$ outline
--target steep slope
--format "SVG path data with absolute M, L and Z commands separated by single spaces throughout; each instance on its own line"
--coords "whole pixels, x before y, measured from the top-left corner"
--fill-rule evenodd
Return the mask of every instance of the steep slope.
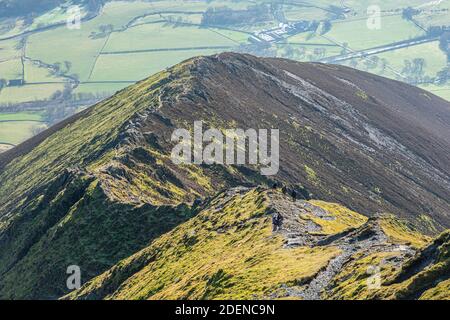
M 448 235 L 444 235 L 425 249 L 420 250 L 429 240 L 393 217 L 382 217 L 369 219 L 339 205 L 317 201 L 293 201 L 279 191 L 256 189 L 237 188 L 225 192 L 214 199 L 194 218 L 156 240 L 147 248 L 124 260 L 80 289 L 64 298 L 80 299 L 284 299 L 363 298 L 400 296 L 410 278 L 420 278 L 423 272 L 435 273 L 435 269 L 443 270 L 450 260 L 447 253 L 438 259 L 430 260 L 419 268 L 413 267 L 424 259 L 424 254 L 433 255 L 429 250 L 442 250 L 444 240 L 448 242 Z M 422 280 L 423 286 L 414 290 L 421 293 L 427 290 L 439 290 L 445 298 L 450 298 L 449 293 L 439 289 L 450 274 L 441 272 L 440 280 L 435 274 L 432 279 Z M 281 231 L 272 232 L 271 216 L 276 212 L 282 213 L 285 220 Z M 371 268 L 379 268 L 380 287 L 371 288 Z
M 83 281 L 89 280 L 197 214 L 198 209 L 191 204 L 198 197 L 206 198 L 216 195 L 219 190 L 240 186 L 269 185 L 276 181 L 302 185 L 314 198 L 343 204 L 356 211 L 372 216 L 379 212 L 387 212 L 406 218 L 430 234 L 449 227 L 450 107 L 448 103 L 419 89 L 347 68 L 233 54 L 222 54 L 191 59 L 119 92 L 114 96 L 0 156 L 0 298 L 57 298 L 68 292 L 65 281 L 67 265 L 79 265 L 84 272 Z M 258 166 L 176 165 L 170 159 L 172 132 L 178 128 L 192 129 L 193 122 L 203 120 L 205 128 L 280 129 L 280 172 L 274 177 L 261 176 Z
M 335 278 L 330 286 L 330 291 L 324 297 L 328 299 L 397 299 L 410 300 L 414 299 L 437 300 L 450 300 L 449 282 L 450 278 L 450 257 L 449 253 L 450 239 L 450 233 L 446 231 L 432 242 L 415 253 L 411 259 L 402 262 L 395 256 L 382 254 L 378 255 L 361 256 L 349 263 L 346 270 L 341 271 Z M 367 274 L 367 264 L 379 265 L 380 279 L 380 287 L 370 291 L 364 290 L 365 285 L 363 281 Z M 408 247 L 402 246 L 400 250 L 407 251 Z

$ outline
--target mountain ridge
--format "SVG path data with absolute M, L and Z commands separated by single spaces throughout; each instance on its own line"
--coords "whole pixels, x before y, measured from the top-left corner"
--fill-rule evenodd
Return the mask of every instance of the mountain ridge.
M 294 201 L 277 190 L 258 188 L 236 188 L 226 191 L 215 199 L 194 218 L 182 224 L 144 249 L 122 261 L 78 290 L 68 295 L 62 299 L 297 299 L 320 300 L 324 298 L 336 299 L 408 299 L 437 294 L 447 295 L 438 285 L 443 286 L 448 273 L 449 258 L 448 253 L 448 232 L 432 242 L 393 217 L 383 216 L 369 219 L 339 205 L 318 201 Z M 272 232 L 271 215 L 274 211 L 282 213 L 285 218 L 282 231 Z M 380 287 L 370 288 L 371 278 L 370 268 L 380 268 Z M 433 252 L 443 252 L 439 259 Z
M 445 132 L 449 132 L 448 131 L 443 129 L 448 129 L 448 123 L 446 122 L 444 123 L 444 127 L 438 122 L 435 121 L 435 126 L 429 125 L 431 126 L 426 126 L 428 127 L 435 128 L 433 134 L 428 134 L 428 131 L 427 133 L 422 135 L 421 137 L 424 141 L 418 141 L 412 140 L 414 138 L 411 138 L 412 134 L 422 129 L 415 126 L 413 132 L 407 132 L 409 136 L 403 137 L 408 139 L 404 140 L 410 144 L 413 142 L 409 142 L 409 138 L 410 139 L 418 146 L 419 149 L 414 152 L 416 153 L 420 152 L 418 157 L 417 158 L 412 160 L 418 160 L 427 162 L 427 161 L 433 166 L 432 170 L 433 170 L 435 166 L 441 172 L 439 175 L 435 175 L 435 173 L 431 172 L 430 173 L 432 176 L 429 178 L 437 180 L 438 179 L 440 180 L 448 186 L 448 174 L 445 174 L 445 172 L 448 172 L 448 163 L 450 162 L 448 158 L 449 158 L 448 152 L 446 152 L 446 141 L 449 141 L 444 139 L 445 137 L 446 139 Z M 338 70 L 342 70 L 340 69 L 346 70 L 350 70 L 351 69 L 339 67 L 340 68 L 338 68 L 321 65 L 315 65 L 296 63 L 291 63 L 290 67 L 295 66 L 300 66 L 304 69 L 300 70 L 304 72 L 308 71 L 310 74 L 312 71 L 316 72 L 320 71 L 320 68 L 326 68 L 326 72 L 329 72 L 328 68 L 332 68 L 331 70 L 337 69 Z M 189 92 L 187 97 L 183 97 L 183 99 L 188 99 L 192 98 L 189 95 L 191 95 L 194 99 L 199 97 L 202 95 L 204 95 L 207 90 L 205 90 L 205 87 L 201 87 L 203 88 L 197 89 L 193 88 L 190 94 Z M 197 61 L 203 62 L 203 63 L 207 68 L 210 67 L 214 69 L 216 65 L 220 67 L 220 63 L 215 63 L 214 60 L 210 60 L 213 58 L 203 58 Z M 378 139 L 377 135 L 380 135 L 378 128 L 373 129 L 369 127 L 367 131 L 369 131 L 368 134 L 371 139 L 375 140 L 376 144 Z M 363 93 L 362 89 L 356 89 L 354 90 L 358 90 L 356 93 L 352 92 L 353 96 L 347 99 L 357 100 L 360 104 L 361 106 L 364 105 L 365 100 L 357 95 L 360 90 Z M 426 144 L 430 144 L 433 143 L 434 148 L 437 150 L 442 151 L 439 153 L 439 157 L 435 157 L 432 153 L 434 152 L 435 154 L 434 150 L 426 150 L 429 151 L 429 154 L 423 150 L 428 145 Z M 192 63 L 186 61 L 185 66 L 189 66 L 186 68 L 190 68 L 190 73 L 199 72 L 194 70 L 196 67 L 192 64 L 196 64 L 193 62 L 198 60 L 194 59 L 191 59 L 193 60 L 188 60 L 194 63 L 190 64 Z M 405 87 L 410 89 L 412 88 L 408 86 L 395 81 L 389 80 L 385 80 L 388 82 L 389 86 L 392 86 L 392 84 L 396 84 L 401 87 L 401 91 L 403 91 Z M 443 119 L 443 120 L 447 121 L 448 116 L 446 112 L 437 110 L 439 111 L 438 115 L 439 119 Z M 337 81 L 333 78 L 334 74 L 332 77 L 328 76 L 329 77 L 320 77 L 320 81 L 324 81 L 328 84 L 330 81 L 329 79 L 333 80 L 332 82 L 333 82 Z M 232 57 L 247 57 L 246 63 L 253 63 L 258 60 L 253 60 L 249 58 L 247 58 L 251 56 L 234 56 L 233 54 L 229 54 L 231 58 Z M 420 95 L 424 92 L 418 88 L 417 90 L 413 90 L 418 92 L 420 97 L 425 100 L 421 101 L 422 103 L 428 102 L 428 98 Z M 191 84 L 193 85 L 197 85 L 201 86 L 201 80 L 203 77 L 203 75 L 199 75 L 196 79 L 196 84 Z M 349 137 L 343 136 L 348 140 L 355 139 L 351 135 L 355 133 L 351 131 L 349 136 L 347 132 L 343 133 Z M 260 60 L 263 61 L 270 61 L 268 62 L 276 61 L 277 63 L 285 61 L 286 60 L 278 59 L 273 60 L 267 59 L 269 60 Z M 432 137 L 436 137 L 439 136 L 440 139 L 435 141 L 429 141 L 428 137 L 428 136 Z M 433 194 L 438 193 L 442 193 L 442 190 L 435 190 L 435 187 L 434 190 L 429 190 L 429 192 Z M 336 122 L 334 122 L 333 125 L 336 125 L 338 130 L 341 130 L 342 126 L 343 125 Z M 206 106 L 205 109 L 207 110 L 211 110 L 208 112 L 217 112 L 217 110 L 212 110 L 211 106 Z M 392 130 L 392 126 L 388 128 L 382 128 L 385 130 L 390 134 L 391 134 Z M 379 120 L 378 124 L 385 122 L 390 117 L 385 117 L 381 120 L 383 121 Z M 421 121 L 429 121 L 429 119 L 422 117 L 424 114 L 423 110 L 420 116 L 422 116 Z M 164 103 L 164 92 L 162 92 L 161 95 L 161 102 Z M 443 105 L 444 106 L 448 109 L 448 103 L 444 103 L 446 102 L 442 100 L 439 102 L 444 102 Z M 182 90 L 186 89 L 181 86 L 176 89 L 175 90 Z M 226 113 L 226 109 L 223 115 L 221 116 L 225 117 L 230 116 Z M 221 54 L 223 55 L 218 55 L 218 57 L 227 57 L 227 54 Z M 371 78 L 378 80 L 379 77 L 374 76 L 370 76 Z M 168 75 L 168 79 L 167 77 L 165 81 L 171 82 L 170 81 L 170 75 Z M 197 117 L 200 118 L 200 119 L 206 115 L 202 114 L 201 114 Z M 406 130 L 408 126 L 402 126 L 402 130 Z M 196 94 L 196 90 L 202 94 L 197 94 L 197 97 L 193 96 Z M 378 113 L 383 113 L 383 110 L 377 110 Z M 364 128 L 357 128 L 355 129 L 362 130 L 367 130 Z M 431 112 L 437 112 L 435 107 Z M 359 72 L 353 72 L 358 75 L 362 73 Z M 427 212 L 427 208 L 423 208 L 423 211 Z M 237 58 L 233 61 L 238 62 L 239 58 Z M 305 128 L 309 128 L 311 126 L 307 125 L 306 124 Z M 441 194 L 440 198 L 447 198 L 442 195 Z M 231 121 L 236 121 L 236 120 L 231 117 Z M 261 68 L 266 68 L 268 67 L 263 65 Z M 405 117 L 405 113 L 402 113 L 402 117 Z M 305 176 L 303 176 L 301 180 L 305 180 Z M 435 97 L 432 98 L 435 99 L 440 100 L 439 98 Z M 404 146 L 400 145 L 399 148 L 404 148 Z M 201 68 L 201 63 L 199 63 L 199 67 L 197 68 Z M 389 100 L 389 101 L 384 104 L 386 104 L 391 102 L 393 102 Z M 181 115 L 185 117 L 190 116 L 188 115 Z M 365 147 L 371 148 L 371 146 L 362 146 Z M 230 66 L 230 68 L 234 68 L 236 66 Z M 342 103 L 338 99 L 337 103 Z M 162 118 L 167 117 L 166 115 L 163 115 Z M 136 120 L 137 121 L 139 121 L 139 115 Z M 444 135 L 443 139 L 439 135 Z M 173 90 L 175 89 L 163 89 L 166 90 Z M 429 103 L 430 107 L 434 105 Z M 299 125 L 297 124 L 294 121 L 294 125 Z M 390 141 L 388 140 L 386 143 L 391 143 L 390 142 Z M 327 162 L 331 161 L 328 159 L 326 159 Z M 224 74 L 228 71 L 224 70 Z M 384 110 L 387 106 L 383 106 Z M 192 110 L 196 110 L 194 106 Z M 291 171 L 290 173 L 285 175 L 291 175 Z M 333 90 L 336 90 L 336 84 L 335 87 Z M 336 112 L 336 109 L 331 111 Z M 344 130 L 348 130 L 349 129 L 343 128 Z M 371 133 L 370 130 L 375 130 Z M 195 82 L 192 78 L 190 80 Z M 235 113 L 239 112 L 237 109 Z M 400 118 L 398 118 L 398 120 L 403 120 Z M 380 186 L 374 186 L 374 188 L 378 187 Z M 186 104 L 190 102 L 188 101 L 187 100 Z M 254 66 L 250 66 L 251 69 Z M 366 110 L 369 107 L 365 107 Z M 371 116 L 374 113 L 373 110 Z M 382 140 L 381 143 L 385 143 Z M 303 146 L 307 148 L 309 147 L 307 146 Z M 415 155 L 416 154 L 411 155 L 414 157 Z M 444 179 L 441 179 L 443 175 Z M 324 79 L 328 79 L 328 80 L 322 80 Z M 407 148 L 410 146 L 405 146 Z M 309 69 L 306 69 L 307 66 Z M 308 70 L 311 69 L 311 68 L 314 70 Z M 338 90 L 340 88 L 338 87 L 337 87 Z M 412 199 L 407 199 L 410 200 L 414 200 Z M 323 69 L 321 72 L 323 73 Z M 388 139 L 390 139 L 389 135 Z M 317 139 L 317 137 L 313 138 Z M 366 89 L 365 86 L 364 89 Z M 179 93 L 182 94 L 182 92 Z M 305 102 L 308 103 L 308 101 Z M 401 177 L 398 178 L 401 179 Z M 213 64 L 212 66 L 210 65 Z M 315 81 L 317 80 L 316 78 Z M 203 90 L 205 91 L 200 91 Z M 158 103 L 160 102 L 155 102 Z M 317 102 L 316 105 L 318 104 Z M 206 116 L 208 115 L 207 113 Z M 443 114 L 445 115 L 440 115 Z M 393 146 L 396 147 L 398 146 Z M 410 160 L 412 159 L 407 159 Z M 301 179 L 296 179 L 299 180 Z M 404 205 L 406 204 L 401 204 Z M 408 208 L 411 209 L 413 208 Z
M 340 203 L 352 210 L 371 216 L 381 213 L 389 213 L 407 219 L 424 233 L 436 235 L 450 225 L 449 150 L 450 104 L 419 89 L 347 68 L 226 53 L 208 57 L 193 58 L 120 91 L 115 95 L 0 157 L 0 178 L 3 182 L 0 190 L 0 297 L 21 298 L 57 298 L 67 293 L 65 281 L 67 265 L 77 264 L 86 269 L 86 281 L 102 273 L 196 216 L 200 209 L 192 204 L 198 197 L 207 203 L 221 190 L 239 187 L 269 186 L 276 182 L 296 186 L 310 197 L 332 203 Z M 274 177 L 261 176 L 257 166 L 175 165 L 170 159 L 171 133 L 178 128 L 192 129 L 193 121 L 203 120 L 208 128 L 280 128 L 280 173 Z

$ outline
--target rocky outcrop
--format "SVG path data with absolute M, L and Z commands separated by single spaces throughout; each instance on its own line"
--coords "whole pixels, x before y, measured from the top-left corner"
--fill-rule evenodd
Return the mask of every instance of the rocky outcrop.
M 414 251 L 425 240 L 424 234 L 435 235 L 450 226 L 450 157 L 450 105 L 443 100 L 410 86 L 343 67 L 225 53 L 207 57 L 192 58 L 121 91 L 114 96 L 53 127 L 21 145 L 0 155 L 0 298 L 57 298 L 67 293 L 64 267 L 76 263 L 85 270 L 85 281 L 95 278 L 106 270 L 123 270 L 116 264 L 123 259 L 134 259 L 144 251 L 145 258 L 113 281 L 105 275 L 101 278 L 109 284 L 99 292 L 89 291 L 89 297 L 139 297 L 136 292 L 122 292 L 112 285 L 135 275 L 135 270 L 154 266 L 175 290 L 161 289 L 146 278 L 143 296 L 187 298 L 292 296 L 300 298 L 368 298 L 374 294 L 360 291 L 366 260 L 383 260 L 386 274 L 403 264 L 404 257 L 396 253 L 395 246 L 401 244 Z M 171 135 L 176 128 L 192 130 L 194 121 L 203 121 L 205 128 L 280 129 L 280 171 L 272 177 L 262 176 L 258 165 L 196 164 L 176 165 L 171 158 Z M 356 210 L 372 218 L 382 211 L 406 219 L 422 232 L 406 230 L 384 217 L 369 221 Z M 284 216 L 283 227 L 274 235 L 269 233 L 270 214 L 275 212 Z M 210 279 L 197 285 L 174 281 L 175 273 L 179 279 L 190 273 L 195 279 Z M 220 250 L 235 258 L 232 263 L 210 271 L 204 261 L 217 265 L 229 260 Z M 223 285 L 237 286 L 237 279 L 246 284 L 235 297 Z M 432 259 L 411 272 L 420 274 L 439 263 Z M 262 274 L 256 266 L 277 272 L 284 267 L 283 277 Z M 238 260 L 234 244 L 246 252 L 258 252 L 256 260 L 244 253 Z M 186 258 L 183 265 L 205 274 L 193 274 L 176 263 L 181 256 Z M 409 275 L 388 286 L 392 289 L 413 280 Z M 274 186 L 286 186 L 270 192 L 246 188 Z M 234 267 L 248 267 L 252 274 L 237 272 Z M 207 257 L 203 252 L 214 252 L 218 256 Z M 272 264 L 263 264 L 268 253 Z

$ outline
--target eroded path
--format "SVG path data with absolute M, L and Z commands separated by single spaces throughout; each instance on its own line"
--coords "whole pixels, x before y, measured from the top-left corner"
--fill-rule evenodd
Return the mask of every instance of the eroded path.
M 318 222 L 322 220 L 326 224 L 340 223 L 340 217 L 332 214 L 328 211 L 307 201 L 300 200 L 287 202 L 285 198 L 272 196 L 272 205 L 276 212 L 280 213 L 284 218 L 282 230 L 278 231 L 286 238 L 285 247 L 289 249 L 304 246 L 314 247 L 333 246 L 340 248 L 341 253 L 329 261 L 325 269 L 319 271 L 315 276 L 299 286 L 291 287 L 287 286 L 283 287 L 288 296 L 309 300 L 323 300 L 323 294 L 333 285 L 333 280 L 356 255 L 362 257 L 379 252 L 400 252 L 400 258 L 413 255 L 416 251 L 411 246 L 392 244 L 383 230 L 377 217 L 369 219 L 359 226 L 349 227 L 341 232 L 328 234 Z

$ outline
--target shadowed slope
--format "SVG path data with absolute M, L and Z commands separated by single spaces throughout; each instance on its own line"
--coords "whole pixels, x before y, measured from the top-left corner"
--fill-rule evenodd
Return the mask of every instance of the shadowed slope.
M 88 280 L 109 268 L 120 260 L 147 246 L 153 240 L 196 214 L 191 205 L 195 198 L 214 196 L 219 190 L 239 186 L 269 185 L 275 180 L 302 185 L 314 198 L 343 204 L 356 211 L 372 216 L 379 212 L 388 212 L 406 218 L 430 234 L 450 226 L 449 149 L 449 103 L 419 89 L 343 67 L 321 65 L 227 53 L 208 57 L 193 58 L 119 92 L 115 95 L 3 156 L 0 180 L 0 297 L 29 298 L 54 298 L 66 293 L 64 269 L 71 264 L 80 264 Z M 193 122 L 203 120 L 205 128 L 280 129 L 280 170 L 277 176 L 262 177 L 257 166 L 175 165 L 170 159 L 172 131 L 179 128 L 192 129 Z M 16 287 L 18 278 L 23 278 L 20 288 Z

